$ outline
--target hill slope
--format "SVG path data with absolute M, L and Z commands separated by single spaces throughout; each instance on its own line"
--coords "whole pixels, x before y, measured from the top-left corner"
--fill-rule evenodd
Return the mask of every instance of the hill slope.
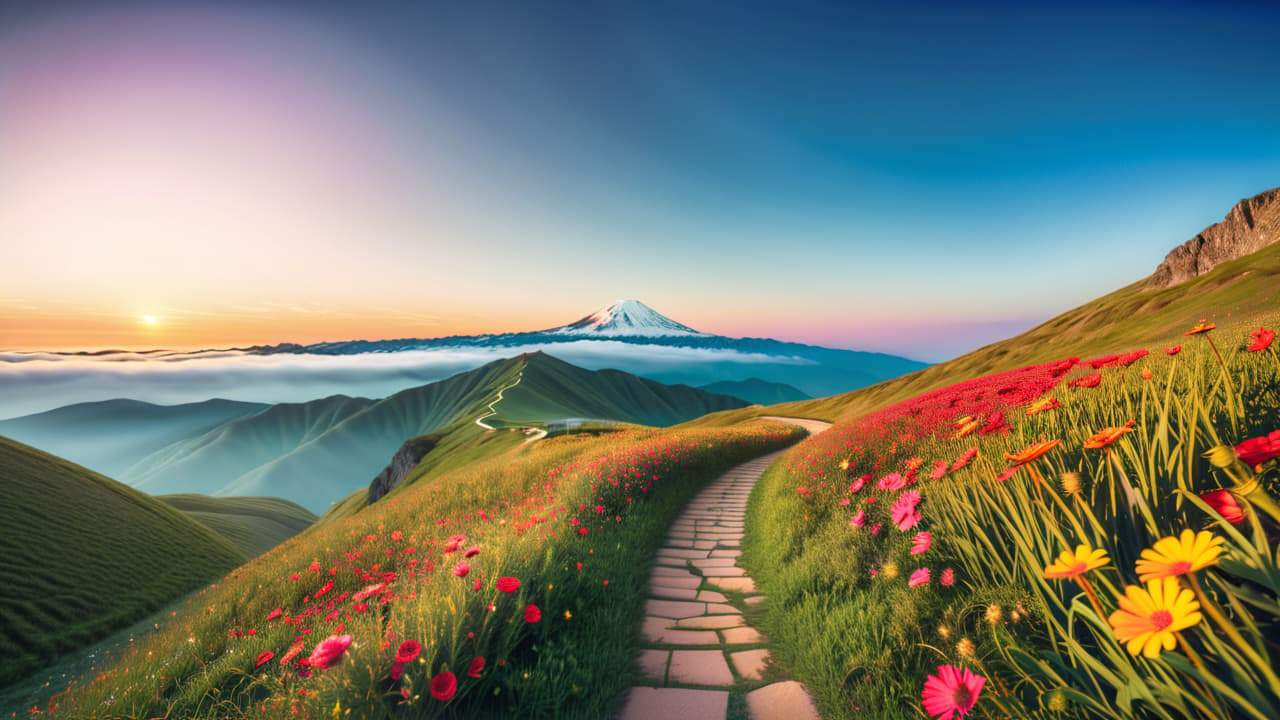
M 728 395 L 740 398 L 754 404 L 770 405 L 779 403 L 812 399 L 808 395 L 790 385 L 762 380 L 758 378 L 749 378 L 741 381 L 724 381 L 700 386 L 699 388 L 708 392 Z
M 248 557 L 257 557 L 308 528 L 317 520 L 316 516 L 295 503 L 272 497 L 215 497 L 194 494 L 158 495 L 157 499 L 175 508 L 221 535 Z
M 0 436 L 0 686 L 51 662 L 59 655 L 97 639 L 242 564 L 247 559 L 225 539 L 180 512 L 140 492 L 77 465 Z

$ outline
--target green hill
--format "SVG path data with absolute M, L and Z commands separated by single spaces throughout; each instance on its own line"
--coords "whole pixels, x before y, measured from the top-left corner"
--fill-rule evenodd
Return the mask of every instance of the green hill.
M 762 380 L 757 377 L 739 381 L 722 381 L 699 386 L 699 388 L 708 392 L 727 395 L 740 398 L 754 404 L 770 405 L 779 403 L 812 399 L 809 395 L 788 384 Z
M 156 498 L 188 515 L 223 536 L 248 557 L 257 557 L 308 528 L 318 519 L 315 515 L 295 503 L 275 497 L 216 497 L 194 494 L 161 495 Z
M 0 436 L 0 685 L 6 685 L 52 662 L 58 656 L 96 640 L 239 566 L 247 559 L 224 538 L 175 509 L 136 490 L 67 461 Z

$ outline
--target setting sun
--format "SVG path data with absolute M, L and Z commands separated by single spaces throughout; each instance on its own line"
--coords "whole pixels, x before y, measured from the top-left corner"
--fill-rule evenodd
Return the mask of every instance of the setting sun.
M 149 326 L 155 326 L 159 323 L 160 319 L 158 316 L 150 315 L 144 315 L 140 317 L 142 324 Z

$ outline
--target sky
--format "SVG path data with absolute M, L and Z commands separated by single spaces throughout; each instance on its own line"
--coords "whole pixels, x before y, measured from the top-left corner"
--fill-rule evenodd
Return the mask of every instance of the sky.
M 1148 275 L 1168 251 L 1219 219 L 1239 200 L 1280 184 L 1280 93 L 1271 92 L 1280 55 L 1280 9 L 1269 3 L 1050 2 L 528 3 L 41 2 L 0 2 L 0 350 L 230 346 L 536 330 L 570 322 L 618 299 L 634 298 L 699 331 L 891 352 L 934 362 L 1002 338 Z

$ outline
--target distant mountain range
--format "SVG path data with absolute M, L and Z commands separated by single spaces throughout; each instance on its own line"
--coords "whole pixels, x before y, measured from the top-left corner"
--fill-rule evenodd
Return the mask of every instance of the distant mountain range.
M 368 484 L 407 439 L 474 421 L 494 410 L 491 422 L 534 423 L 569 417 L 604 419 L 652 425 L 670 425 L 716 411 L 744 407 L 745 400 L 680 385 L 671 386 L 615 370 L 590 371 L 568 364 L 542 352 L 502 360 L 379 400 L 335 396 L 304 403 L 290 403 L 267 406 L 219 401 L 164 407 L 129 400 L 84 404 L 0 422 L 0 433 L 96 469 L 110 469 L 119 480 L 150 494 L 195 493 L 218 496 L 273 496 L 288 499 L 316 513 Z

